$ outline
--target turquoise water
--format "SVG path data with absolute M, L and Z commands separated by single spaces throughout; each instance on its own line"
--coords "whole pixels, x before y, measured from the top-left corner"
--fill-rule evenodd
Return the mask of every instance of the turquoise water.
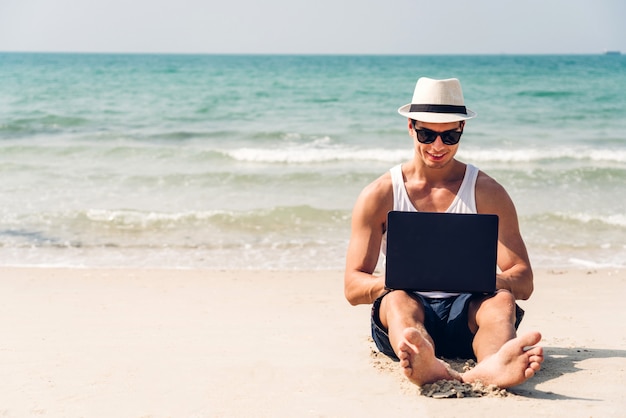
M 473 163 L 504 184 L 516 203 L 525 240 L 535 267 L 626 267 L 626 117 L 626 56 L 279 56 L 24 54 L 0 54 L 0 265 L 112 266 L 202 268 L 343 269 L 352 205 L 360 190 L 390 167 L 411 157 L 412 144 L 397 108 L 409 102 L 418 76 L 458 77 L 463 84 L 466 104 L 480 116 L 467 124 L 458 155 L 461 160 Z

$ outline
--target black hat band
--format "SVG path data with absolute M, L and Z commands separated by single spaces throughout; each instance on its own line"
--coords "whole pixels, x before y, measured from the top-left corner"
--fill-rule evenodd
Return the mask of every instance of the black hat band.
M 409 112 L 417 112 L 440 113 L 454 113 L 467 114 L 467 110 L 465 106 L 446 105 L 424 104 L 411 104 Z

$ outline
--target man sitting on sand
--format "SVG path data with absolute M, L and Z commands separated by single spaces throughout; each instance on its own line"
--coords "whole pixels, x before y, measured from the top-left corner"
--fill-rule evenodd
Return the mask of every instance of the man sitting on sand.
M 412 103 L 399 108 L 399 113 L 408 118 L 408 132 L 413 140 L 414 152 L 411 160 L 393 168 L 365 188 L 360 194 L 353 210 L 351 237 L 347 255 L 345 278 L 345 296 L 351 304 L 372 304 L 372 335 L 379 350 L 399 363 L 408 379 L 419 386 L 444 379 L 453 379 L 468 383 L 477 381 L 506 388 L 522 383 L 533 376 L 540 369 L 543 358 L 543 348 L 534 346 L 542 339 L 538 331 L 516 336 L 518 322 L 516 300 L 529 298 L 533 290 L 533 276 L 525 245 L 520 234 L 516 210 L 510 197 L 499 183 L 475 167 L 455 159 L 466 120 L 477 115 L 465 107 L 460 83 L 457 79 L 439 80 L 420 78 L 415 88 Z M 374 274 L 385 235 L 387 213 L 392 210 L 437 212 L 498 214 L 499 218 L 498 252 L 497 263 L 500 270 L 496 278 L 497 292 L 491 296 L 437 292 L 411 292 L 385 289 L 384 276 Z M 477 366 L 460 375 L 438 357 L 455 358 L 476 358 Z

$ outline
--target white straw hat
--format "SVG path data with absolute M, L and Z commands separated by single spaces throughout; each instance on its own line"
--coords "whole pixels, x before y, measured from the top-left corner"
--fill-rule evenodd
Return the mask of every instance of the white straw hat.
M 399 108 L 398 111 L 401 115 L 414 120 L 431 123 L 446 123 L 470 119 L 476 117 L 476 113 L 470 110 L 465 107 L 461 85 L 458 79 L 454 78 L 442 80 L 438 80 L 422 77 L 417 82 L 414 92 L 412 102 Z

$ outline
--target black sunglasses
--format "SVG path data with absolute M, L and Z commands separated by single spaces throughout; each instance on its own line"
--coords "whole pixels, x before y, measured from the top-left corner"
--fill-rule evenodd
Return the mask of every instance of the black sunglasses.
M 453 145 L 457 144 L 460 140 L 463 131 L 457 131 L 458 128 L 441 132 L 438 132 L 423 128 L 419 130 L 415 125 L 416 121 L 413 121 L 413 128 L 417 134 L 417 138 L 420 143 L 427 144 L 431 144 L 436 140 L 438 136 L 441 136 L 442 142 L 446 145 Z

